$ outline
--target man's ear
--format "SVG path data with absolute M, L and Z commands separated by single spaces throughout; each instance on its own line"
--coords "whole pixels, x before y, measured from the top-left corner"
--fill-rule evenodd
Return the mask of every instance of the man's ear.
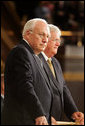
M 27 30 L 26 33 L 26 35 L 29 35 L 30 34 L 30 30 Z

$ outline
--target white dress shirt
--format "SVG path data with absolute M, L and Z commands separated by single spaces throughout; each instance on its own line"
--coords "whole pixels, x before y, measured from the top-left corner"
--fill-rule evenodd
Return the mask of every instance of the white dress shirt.
M 48 59 L 52 59 L 51 60 L 53 59 L 47 57 L 45 53 L 43 52 L 41 52 L 47 62 Z

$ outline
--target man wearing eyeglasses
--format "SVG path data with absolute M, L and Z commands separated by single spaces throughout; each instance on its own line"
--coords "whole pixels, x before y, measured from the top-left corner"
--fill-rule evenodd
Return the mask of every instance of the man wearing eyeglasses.
M 84 125 L 84 114 L 81 112 L 79 112 L 72 97 L 70 92 L 66 85 L 65 81 L 63 77 L 62 71 L 59 63 L 58 60 L 53 57 L 56 54 L 61 43 L 61 38 L 60 40 L 61 34 L 61 32 L 59 28 L 51 24 L 49 24 L 50 31 L 51 35 L 49 38 L 47 46 L 44 51 L 43 53 L 42 51 L 40 55 L 39 53 L 39 56 L 43 64 L 43 68 L 44 68 L 49 79 L 51 79 L 53 83 L 53 85 L 51 85 L 53 90 L 53 98 L 51 114 L 51 124 L 53 125 L 57 125 L 57 121 L 61 120 L 62 114 L 63 110 L 64 111 L 68 118 L 71 119 L 75 120 L 76 121 L 80 121 L 78 122 L 82 125 Z
M 1 121 L 2 125 L 48 125 L 50 118 L 50 110 L 51 106 L 52 98 L 51 92 L 49 88 L 49 83 L 46 77 L 43 73 L 40 66 L 39 67 L 40 62 L 38 58 L 37 57 L 38 54 L 45 49 L 48 41 L 48 38 L 50 34 L 47 22 L 45 20 L 41 19 L 37 18 L 39 19 L 34 19 L 30 20 L 25 24 L 22 35 L 23 36 L 23 40 L 15 47 L 13 48 L 8 57 L 6 62 L 5 69 L 4 77 L 5 79 L 5 89 L 4 102 L 4 106 L 2 112 L 2 116 Z

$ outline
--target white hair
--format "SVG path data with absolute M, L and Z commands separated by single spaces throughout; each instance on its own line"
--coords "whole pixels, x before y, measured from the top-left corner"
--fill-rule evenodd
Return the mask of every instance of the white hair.
M 23 29 L 22 36 L 26 34 L 24 33 L 28 30 L 33 30 L 34 26 L 35 26 L 36 22 L 41 21 L 45 23 L 45 24 L 49 24 L 46 22 L 46 20 L 39 18 L 35 18 L 33 19 L 32 19 L 26 22 L 26 24 L 25 24 Z M 48 29 L 48 30 L 50 34 L 49 26 Z
M 60 37 L 61 35 L 61 30 L 56 26 L 52 24 L 48 24 L 50 31 L 51 32 L 52 31 L 56 32 Z

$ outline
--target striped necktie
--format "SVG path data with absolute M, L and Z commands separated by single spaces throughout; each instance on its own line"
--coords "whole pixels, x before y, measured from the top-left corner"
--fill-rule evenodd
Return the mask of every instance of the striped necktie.
M 50 58 L 47 60 L 47 61 L 50 68 L 55 78 L 55 74 L 53 66 Z

